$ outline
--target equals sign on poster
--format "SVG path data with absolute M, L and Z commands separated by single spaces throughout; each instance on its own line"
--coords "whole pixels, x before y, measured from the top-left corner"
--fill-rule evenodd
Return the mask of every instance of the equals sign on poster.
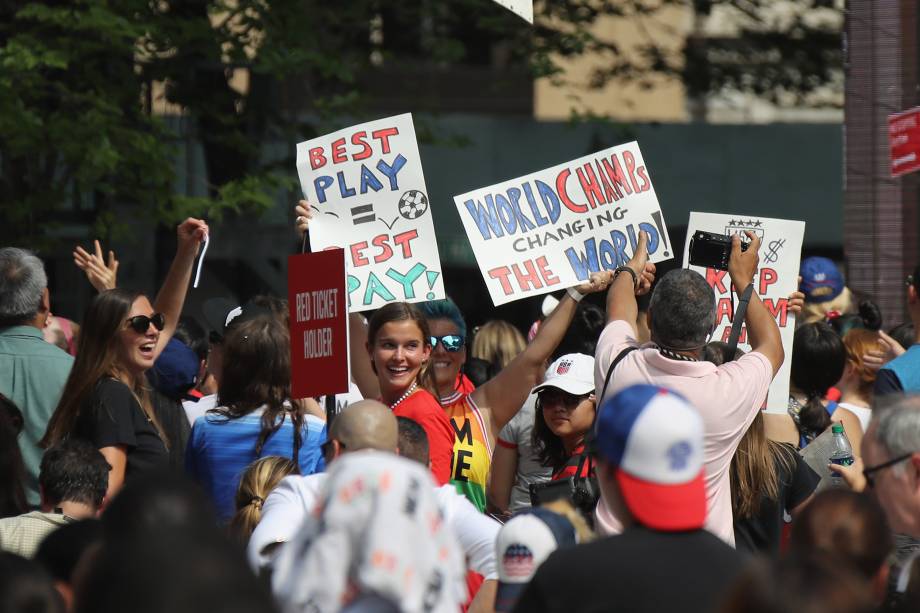
M 370 204 L 350 208 L 353 220 L 353 224 L 357 225 L 363 223 L 373 222 L 376 218 L 373 212 L 373 206 Z

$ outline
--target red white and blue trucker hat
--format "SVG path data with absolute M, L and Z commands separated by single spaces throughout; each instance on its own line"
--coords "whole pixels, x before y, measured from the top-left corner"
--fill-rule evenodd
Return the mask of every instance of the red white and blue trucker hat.
M 496 595 L 495 610 L 500 613 L 512 611 L 523 591 L 541 564 L 557 549 L 577 545 L 576 529 L 566 517 L 543 508 L 533 508 L 514 516 L 500 529 L 496 538 L 496 550 L 498 566 L 499 584 Z
M 642 384 L 625 388 L 602 404 L 598 413 L 592 445 L 597 455 L 615 468 L 615 475 L 626 506 L 637 522 L 652 529 L 664 531 L 681 531 L 702 528 L 706 517 L 703 446 L 704 425 L 696 409 L 680 395 L 661 387 Z
M 546 371 L 544 381 L 533 388 L 530 393 L 534 394 L 546 388 L 557 388 L 573 395 L 579 396 L 591 393 L 595 391 L 594 372 L 594 357 L 584 354 L 575 353 L 563 355 L 553 362 Z

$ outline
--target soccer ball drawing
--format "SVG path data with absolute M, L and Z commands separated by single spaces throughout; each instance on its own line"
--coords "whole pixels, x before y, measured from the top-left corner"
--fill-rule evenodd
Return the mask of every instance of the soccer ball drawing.
M 416 190 L 410 190 L 401 195 L 398 205 L 399 212 L 402 217 L 412 220 L 418 218 L 427 212 L 429 203 L 428 198 L 423 192 Z

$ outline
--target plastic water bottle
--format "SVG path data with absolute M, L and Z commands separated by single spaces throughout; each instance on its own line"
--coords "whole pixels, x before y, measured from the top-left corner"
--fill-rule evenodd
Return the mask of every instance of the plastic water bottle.
M 832 427 L 833 441 L 833 446 L 829 461 L 832 464 L 847 466 L 854 464 L 854 458 L 851 446 L 844 431 L 843 425 L 839 423 L 835 423 Z M 841 476 L 832 472 L 830 479 L 831 486 L 836 487 L 844 487 L 844 482 Z

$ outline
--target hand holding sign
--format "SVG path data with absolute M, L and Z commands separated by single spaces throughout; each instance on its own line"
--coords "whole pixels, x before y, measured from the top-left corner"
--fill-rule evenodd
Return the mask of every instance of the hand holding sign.
M 641 230 L 636 249 L 632 257 L 626 265 L 631 268 L 636 275 L 637 283 L 635 289 L 635 295 L 640 296 L 648 293 L 651 289 L 651 287 L 654 282 L 656 269 L 655 264 L 649 262 L 649 258 L 648 247 L 649 237 L 647 232 Z
M 613 280 L 613 271 L 602 271 L 591 274 L 588 281 L 574 287 L 577 292 L 583 295 L 594 293 L 607 289 Z
M 295 207 L 295 227 L 299 238 L 303 238 L 304 234 L 308 231 L 310 221 L 312 217 L 312 213 L 310 209 L 309 204 L 306 200 L 300 200 Z

